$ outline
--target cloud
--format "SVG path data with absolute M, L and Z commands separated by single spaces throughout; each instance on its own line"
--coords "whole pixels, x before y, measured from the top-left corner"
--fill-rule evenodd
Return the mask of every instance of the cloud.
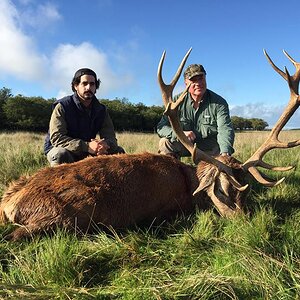
M 77 69 L 85 67 L 93 69 L 97 74 L 101 81 L 106 83 L 101 88 L 101 92 L 105 94 L 110 90 L 119 88 L 124 85 L 130 84 L 132 80 L 131 75 L 124 76 L 119 81 L 119 76 L 112 71 L 109 65 L 107 55 L 103 52 L 95 48 L 92 44 L 85 42 L 78 45 L 64 44 L 58 46 L 51 59 L 52 79 L 52 85 L 59 85 L 59 97 L 69 94 L 71 92 L 70 83 L 73 75 Z
M 20 14 L 20 18 L 23 25 L 28 25 L 35 28 L 36 29 L 41 30 L 45 28 L 46 27 L 50 26 L 50 24 L 54 24 L 58 21 L 63 19 L 57 8 L 54 4 L 48 2 L 44 4 L 39 4 L 36 6 L 27 6 Z
M 280 105 L 281 106 L 268 105 L 261 103 L 252 103 L 244 105 L 239 106 L 237 105 L 230 106 L 230 112 L 231 116 L 237 116 L 245 118 L 258 118 L 262 119 L 268 123 L 271 129 L 275 124 L 284 110 L 286 106 Z M 294 114 L 285 127 L 286 129 L 299 128 L 300 111 L 298 109 Z
M 19 14 L 15 7 L 8 1 L 0 1 L 0 47 L 1 51 L 0 60 L 0 70 L 3 75 L 1 76 L 10 75 L 27 80 L 34 80 L 40 77 L 43 72 L 44 67 L 48 60 L 42 55 L 41 55 L 35 50 L 35 46 L 31 38 L 23 33 L 18 26 Z
M 120 76 L 112 71 L 106 53 L 98 49 L 90 43 L 84 42 L 76 45 L 70 44 L 63 44 L 57 45 L 52 54 L 46 55 L 37 51 L 35 41 L 32 37 L 24 32 L 24 26 L 22 27 L 26 22 L 33 26 L 37 26 L 43 20 L 53 21 L 61 18 L 60 15 L 54 6 L 49 4 L 39 5 L 33 10 L 31 3 L 25 2 L 31 7 L 25 9 L 21 14 L 13 4 L 8 0 L 0 0 L 0 46 L 1 50 L 0 63 L 0 74 L 4 78 L 9 76 L 23 80 L 34 81 L 48 89 L 59 90 L 57 97 L 67 94 L 71 92 L 70 83 L 73 75 L 77 69 L 84 67 L 92 68 L 98 75 L 104 84 L 101 90 L 104 94 L 111 90 L 130 85 L 133 79 L 129 72 Z M 25 19 L 31 19 L 31 21 L 25 21 Z

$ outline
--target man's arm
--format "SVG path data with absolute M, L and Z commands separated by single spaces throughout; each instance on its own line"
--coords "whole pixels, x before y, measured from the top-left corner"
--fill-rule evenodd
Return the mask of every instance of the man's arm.
M 157 132 L 160 138 L 164 137 L 173 141 L 177 140 L 177 137 L 175 133 L 172 128 L 168 118 L 166 115 L 163 115 L 161 119 L 157 125 Z M 190 130 L 188 131 L 184 131 L 184 132 L 188 137 L 190 139 L 194 141 L 194 140 L 196 137 L 194 133 Z M 181 114 L 181 110 L 185 109 L 183 107 L 181 103 L 178 108 L 178 113 Z M 181 94 L 179 94 L 174 96 L 173 101 L 176 102 Z
M 99 132 L 100 138 L 105 140 L 111 151 L 115 151 L 116 150 L 118 146 L 115 132 L 113 122 L 107 110 L 102 126 L 99 130 Z
M 164 115 L 161 119 L 157 125 L 157 132 L 160 138 L 161 137 L 165 137 L 169 139 L 171 139 L 173 136 L 173 131 L 168 119 L 168 117 Z
M 230 155 L 235 152 L 234 151 L 233 146 L 235 136 L 232 124 L 230 117 L 229 110 L 227 103 L 218 106 L 217 116 L 217 120 L 218 132 L 217 138 L 220 149 L 221 154 L 226 153 Z
M 62 106 L 59 102 L 55 107 L 52 113 L 49 126 L 50 139 L 51 143 L 54 147 L 62 147 L 76 154 L 79 154 L 83 152 L 88 152 L 89 148 L 88 143 L 80 139 L 75 139 L 67 135 L 67 125 L 65 119 L 65 113 Z

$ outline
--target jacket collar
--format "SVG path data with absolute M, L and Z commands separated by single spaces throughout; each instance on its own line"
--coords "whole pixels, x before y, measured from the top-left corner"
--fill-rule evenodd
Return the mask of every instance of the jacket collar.
M 83 111 L 85 108 L 81 102 L 79 97 L 77 93 L 75 92 L 72 96 L 74 102 L 77 107 L 80 111 Z M 96 102 L 98 101 L 95 95 L 94 95 L 92 99 L 92 101 L 90 107 L 90 108 L 95 105 Z
M 200 102 L 200 103 L 204 103 L 207 102 L 210 96 L 210 94 L 209 89 L 206 89 L 205 93 L 201 101 Z M 193 104 L 194 102 L 193 98 L 192 98 L 190 93 L 187 94 L 188 98 L 187 98 L 190 103 Z

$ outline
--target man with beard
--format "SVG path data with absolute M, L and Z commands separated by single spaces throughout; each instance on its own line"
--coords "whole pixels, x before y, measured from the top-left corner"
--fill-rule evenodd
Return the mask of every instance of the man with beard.
M 120 153 L 125 153 L 122 147 L 118 146 L 113 124 L 106 107 L 98 101 L 95 96 L 96 92 L 100 85 L 100 81 L 93 70 L 87 68 L 83 68 L 76 71 L 71 84 L 74 94 L 55 101 L 53 105 L 53 109 L 49 125 L 49 130 L 45 140 L 44 151 L 51 166 L 78 161 L 88 156 L 93 155 L 95 156 L 100 155 Z M 98 134 L 100 139 L 96 138 Z
M 197 147 L 208 154 L 213 156 L 220 155 L 231 155 L 234 151 L 233 147 L 234 139 L 234 133 L 231 121 L 227 102 L 220 96 L 207 88 L 206 77 L 206 72 L 203 66 L 199 64 L 193 64 L 188 66 L 184 73 L 184 81 L 186 86 L 190 86 L 188 92 L 183 101 L 178 108 L 179 117 L 180 123 L 185 134 L 192 143 L 196 143 Z M 157 132 L 160 137 L 159 146 L 159 153 L 173 156 L 177 158 L 190 155 L 186 148 L 179 142 L 171 126 L 167 117 L 163 116 L 157 126 Z M 174 96 L 174 102 L 178 99 L 180 95 Z

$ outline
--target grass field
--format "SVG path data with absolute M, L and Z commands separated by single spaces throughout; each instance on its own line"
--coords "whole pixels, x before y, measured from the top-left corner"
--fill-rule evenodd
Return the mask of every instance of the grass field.
M 286 180 L 279 186 L 272 188 L 265 188 L 254 182 L 247 202 L 253 213 L 228 220 L 220 217 L 212 211 L 197 211 L 192 215 L 181 217 L 170 223 L 164 223 L 157 227 L 131 229 L 122 233 L 111 231 L 81 238 L 59 230 L 54 236 L 38 237 L 34 240 L 17 243 L 6 242 L 3 237 L 12 226 L 0 226 L 0 299 L 273 299 L 298 299 L 300 294 L 300 174 L 299 166 L 300 147 L 286 150 L 272 150 L 266 156 L 265 161 L 277 165 L 295 165 L 296 169 L 285 173 Z M 43 134 L 22 133 L 0 133 L 0 196 L 11 181 L 22 175 L 34 173 L 38 169 L 47 165 L 43 151 Z M 154 134 L 132 133 L 118 133 L 118 140 L 128 153 L 157 152 L 158 137 Z M 235 158 L 245 161 L 266 138 L 268 132 L 236 133 Z M 300 139 L 300 131 L 284 131 L 279 137 L 286 141 Z M 268 175 L 274 178 L 281 178 L 282 173 L 269 171 Z

